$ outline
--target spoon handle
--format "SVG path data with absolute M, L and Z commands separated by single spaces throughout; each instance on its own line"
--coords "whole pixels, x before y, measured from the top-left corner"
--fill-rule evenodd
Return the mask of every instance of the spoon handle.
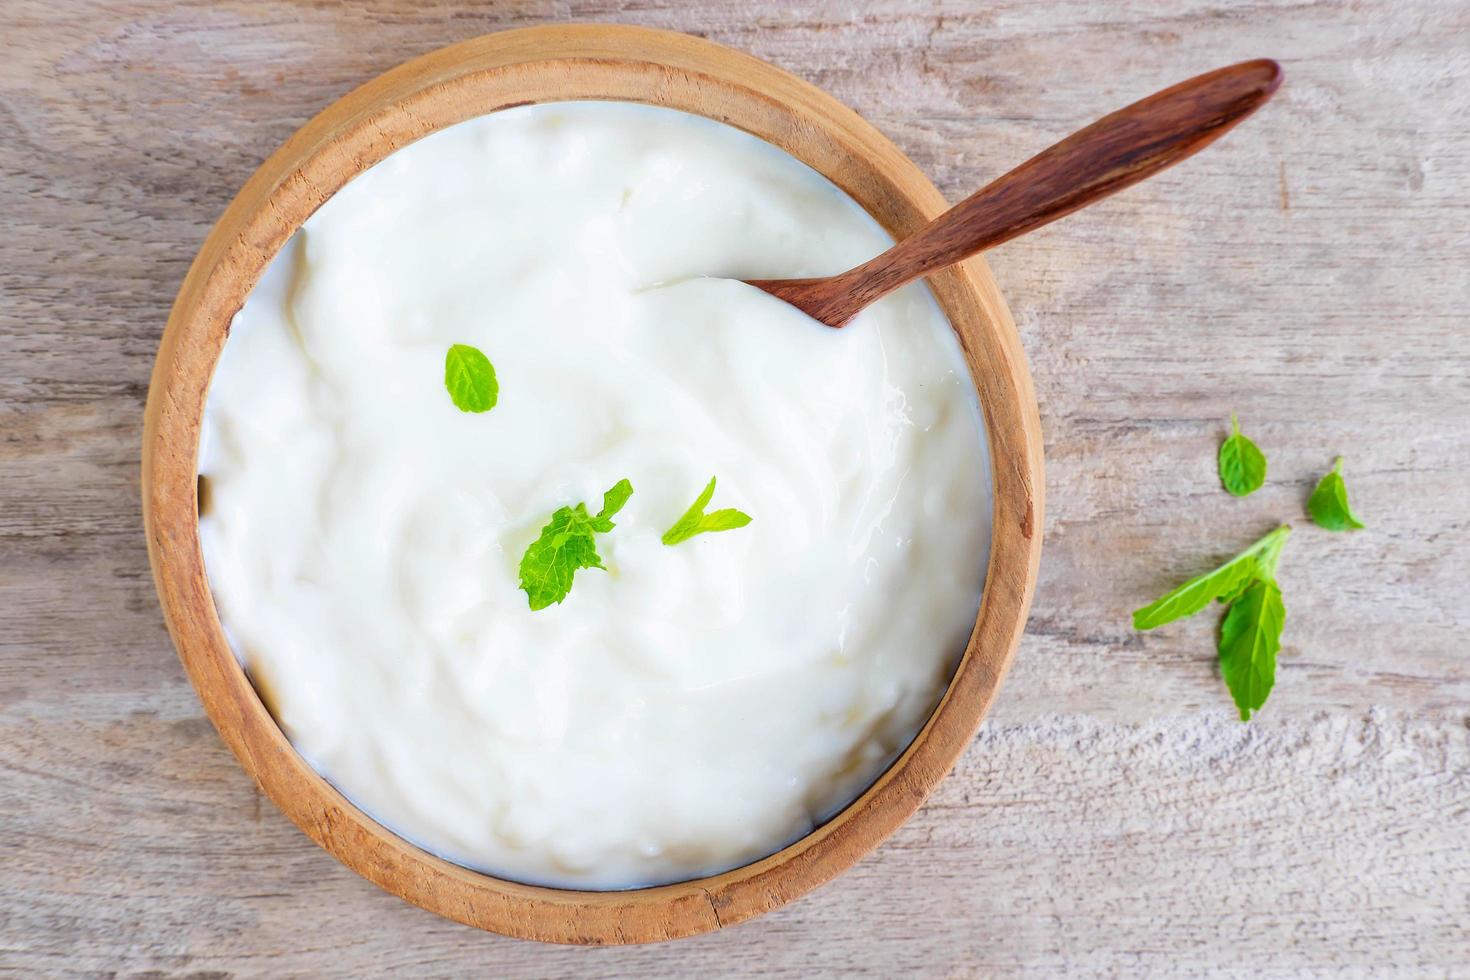
M 1265 103 L 1281 82 L 1282 72 L 1276 61 L 1260 59 L 1226 67 L 1189 79 L 1102 118 L 1031 158 L 934 220 L 916 234 L 864 264 L 833 278 L 818 319 L 839 326 L 869 303 L 916 278 L 959 261 L 1054 220 L 1146 178 L 1199 151 Z

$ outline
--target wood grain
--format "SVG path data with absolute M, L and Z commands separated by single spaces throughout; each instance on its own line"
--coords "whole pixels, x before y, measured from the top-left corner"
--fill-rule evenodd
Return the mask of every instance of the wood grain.
M 16 975 L 309 976 L 1003 975 L 1456 976 L 1470 963 L 1467 780 L 1470 389 L 1465 385 L 1470 277 L 1464 189 L 1470 185 L 1470 12 L 1457 0 L 1369 0 L 1361 4 L 952 2 L 515 2 L 483 7 L 384 2 L 75 3 L 8 0 L 0 19 L 0 703 L 0 971 Z M 505 27 L 571 17 L 689 29 L 772 61 L 829 90 L 895 140 L 955 200 L 1097 112 L 1213 65 L 1265 54 L 1282 60 L 1290 82 L 1246 130 L 1158 178 L 989 254 L 1031 358 L 1047 443 L 1046 556 L 1027 634 L 1002 695 L 956 771 L 896 837 L 835 882 L 772 914 L 713 935 L 654 947 L 582 950 L 498 939 L 411 908 L 337 864 L 256 793 L 208 722 L 169 645 L 149 579 L 137 490 L 142 405 L 153 355 L 174 294 L 210 225 L 263 157 L 322 107 L 376 73 L 441 45 Z M 1140 637 L 1127 627 L 1128 611 L 1287 518 L 1301 525 L 1311 485 L 1339 451 L 1365 532 L 1333 535 L 1300 525 L 1281 561 L 1288 620 L 1277 687 L 1257 722 L 1237 724 L 1211 659 L 1213 625 L 1202 618 Z M 1271 457 L 1267 487 L 1242 501 L 1218 491 L 1212 463 L 1232 410 Z
M 1279 64 L 1266 58 L 1225 67 L 1188 79 L 1109 114 L 1059 141 L 980 189 L 912 235 L 860 265 L 831 277 L 748 281 L 835 329 L 843 326 L 868 305 L 912 281 L 1029 232 L 1139 182 L 1201 151 L 1262 106 L 1279 87 L 1282 77 Z

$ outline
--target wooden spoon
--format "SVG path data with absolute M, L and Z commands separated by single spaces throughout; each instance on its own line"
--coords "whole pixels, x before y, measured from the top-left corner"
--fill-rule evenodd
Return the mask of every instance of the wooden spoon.
M 846 272 L 828 278 L 747 281 L 751 284 L 793 305 L 831 327 L 842 327 L 868 304 L 919 277 L 962 260 L 1054 220 L 1142 180 L 1203 149 L 1265 103 L 1282 82 L 1282 72 L 1276 61 L 1261 59 L 1229 66 L 1188 80 L 1110 114 L 1047 149 L 1001 177 L 882 254 Z

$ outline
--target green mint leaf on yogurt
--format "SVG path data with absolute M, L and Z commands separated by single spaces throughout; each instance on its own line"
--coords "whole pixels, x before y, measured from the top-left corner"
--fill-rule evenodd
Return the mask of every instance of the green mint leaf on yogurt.
M 595 545 L 596 534 L 609 532 L 615 525 L 611 519 L 625 504 L 633 492 L 632 484 L 624 478 L 605 493 L 602 511 L 591 516 L 584 503 L 557 509 L 536 540 L 527 549 L 519 565 L 520 588 L 526 592 L 530 609 L 534 611 L 562 602 L 570 592 L 575 574 L 580 569 L 594 568 L 605 569 Z
M 1342 458 L 1338 456 L 1332 470 L 1321 478 L 1308 501 L 1308 509 L 1314 522 L 1325 529 L 1336 531 L 1362 529 L 1365 525 L 1359 521 L 1350 509 L 1345 484 L 1341 474 Z
M 596 531 L 604 533 L 611 530 L 615 526 L 610 518 L 621 510 L 633 493 L 633 487 L 627 478 L 621 480 L 604 494 L 602 510 L 592 520 L 592 525 Z
M 1133 624 L 1136 629 L 1149 630 L 1197 613 L 1215 599 L 1234 603 L 1248 591 L 1252 582 L 1258 579 L 1272 580 L 1282 546 L 1291 529 L 1282 525 L 1218 568 L 1185 582 L 1150 604 L 1133 612 Z
M 1259 489 L 1264 483 L 1267 467 L 1266 458 L 1253 441 L 1241 433 L 1237 417 L 1232 415 L 1232 434 L 1221 444 L 1218 455 L 1218 468 L 1221 481 L 1226 491 L 1235 496 L 1245 496 Z
M 1274 684 L 1276 664 L 1286 613 L 1280 590 L 1274 580 L 1268 578 L 1255 580 L 1230 607 L 1221 625 L 1218 647 L 1221 671 L 1238 709 L 1242 721 L 1249 721 L 1252 714 L 1263 706 Z
M 494 407 L 498 399 L 498 383 L 493 365 L 483 352 L 472 346 L 461 344 L 453 344 L 446 353 L 444 383 L 453 403 L 462 411 L 468 413 L 482 413 Z
M 742 527 L 750 523 L 752 519 L 749 515 L 734 509 L 717 510 L 706 514 L 704 510 L 712 498 L 717 480 L 713 477 L 690 507 L 662 537 L 662 543 L 669 546 L 675 545 L 701 533 L 723 531 Z

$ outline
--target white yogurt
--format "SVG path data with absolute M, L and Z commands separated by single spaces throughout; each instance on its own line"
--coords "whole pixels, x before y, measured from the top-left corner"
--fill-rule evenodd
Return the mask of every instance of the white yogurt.
M 300 753 L 357 805 L 405 838 L 456 862 L 520 880 L 583 888 L 629 887 L 705 875 L 772 853 L 850 802 L 908 743 L 934 707 L 972 630 L 989 550 L 989 465 L 979 410 L 956 340 L 925 287 L 911 286 L 877 304 L 842 331 L 825 328 L 745 284 L 721 279 L 828 275 L 882 251 L 892 240 L 835 186 L 781 151 L 732 128 L 674 111 L 606 103 L 570 103 L 513 109 L 457 125 L 396 152 L 333 196 L 290 242 L 237 316 L 208 397 L 200 470 L 209 484 L 200 535 L 221 620 L 269 708 Z M 608 569 L 580 571 L 565 603 L 532 613 L 518 584 L 518 560 L 557 507 L 585 500 L 595 512 L 603 491 L 626 476 L 636 492 L 597 546 Z M 444 353 L 455 342 L 482 348 L 499 374 L 499 405 L 484 415 L 461 414 L 443 388 Z M 713 475 L 719 482 L 711 508 L 739 507 L 752 524 L 667 547 L 659 540 Z

